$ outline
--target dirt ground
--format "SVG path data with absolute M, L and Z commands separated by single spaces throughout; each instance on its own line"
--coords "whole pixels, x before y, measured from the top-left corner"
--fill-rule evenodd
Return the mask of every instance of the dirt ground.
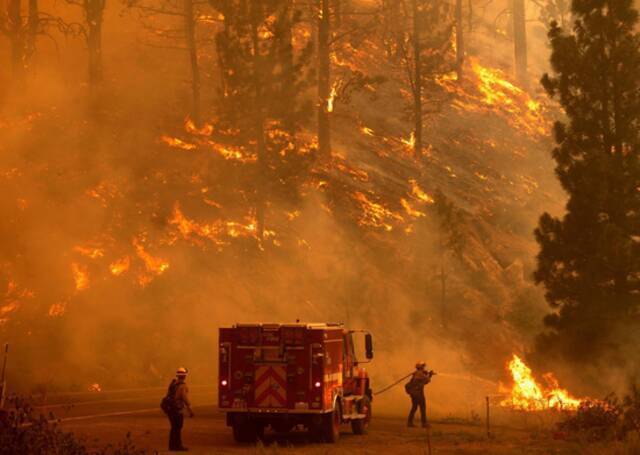
M 182 439 L 190 449 L 189 453 L 202 454 L 281 454 L 428 454 L 427 433 L 423 428 L 406 428 L 404 417 L 396 412 L 380 410 L 375 414 L 367 435 L 357 436 L 352 434 L 349 427 L 345 425 L 339 442 L 334 445 L 311 443 L 306 433 L 300 432 L 284 437 L 267 434 L 264 444 L 252 445 L 239 445 L 234 442 L 230 429 L 226 427 L 223 415 L 211 404 L 195 407 L 196 418 L 186 420 Z M 632 454 L 639 453 L 627 448 L 560 439 L 551 425 L 546 428 L 532 425 L 528 428 L 518 428 L 502 425 L 492 428 L 492 438 L 487 437 L 486 428 L 483 422 L 472 423 L 450 419 L 435 419 L 430 434 L 432 454 Z M 87 439 L 87 446 L 96 447 L 123 441 L 128 432 L 137 447 L 146 449 L 151 453 L 165 453 L 168 436 L 168 420 L 157 408 L 157 399 L 152 396 L 140 399 L 124 398 L 114 403 L 87 402 L 59 409 L 58 414 L 63 428 Z M 204 392 L 196 396 L 201 403 L 212 401 L 212 395 Z

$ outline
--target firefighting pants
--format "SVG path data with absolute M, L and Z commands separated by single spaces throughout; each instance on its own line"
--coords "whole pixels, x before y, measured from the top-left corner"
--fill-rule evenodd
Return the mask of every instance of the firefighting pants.
M 418 408 L 420 409 L 421 421 L 422 424 L 425 425 L 427 421 L 426 418 L 426 400 L 424 395 L 420 396 L 411 396 L 412 406 L 408 418 L 408 423 L 413 424 L 414 417 L 416 412 Z
M 183 414 L 179 412 L 173 412 L 168 415 L 171 426 L 169 441 L 169 450 L 178 450 L 183 447 L 182 442 L 181 435 L 182 427 L 183 429 L 184 418 Z

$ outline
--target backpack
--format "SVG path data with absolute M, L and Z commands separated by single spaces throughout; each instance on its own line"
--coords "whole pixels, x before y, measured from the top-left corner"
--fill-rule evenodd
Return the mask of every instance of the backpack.
M 413 395 L 415 392 L 415 388 L 413 378 L 411 380 L 404 385 L 405 391 L 408 395 Z
M 167 393 L 165 397 L 161 400 L 160 407 L 165 414 L 170 414 L 177 411 L 177 404 L 175 398 L 176 393 L 179 383 L 174 379 L 169 385 Z

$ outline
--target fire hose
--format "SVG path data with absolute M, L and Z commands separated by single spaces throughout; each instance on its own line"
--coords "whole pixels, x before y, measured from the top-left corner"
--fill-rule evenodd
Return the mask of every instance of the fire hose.
M 380 390 L 373 393 L 374 396 L 381 394 L 391 389 L 400 383 L 414 374 L 414 372 L 411 372 L 389 385 Z M 432 371 L 428 371 L 427 374 L 431 377 L 437 374 L 436 372 Z

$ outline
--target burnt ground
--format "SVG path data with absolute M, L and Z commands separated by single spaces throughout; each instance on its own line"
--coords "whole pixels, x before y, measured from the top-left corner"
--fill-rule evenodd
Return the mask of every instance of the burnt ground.
M 345 425 L 339 443 L 332 445 L 312 443 L 303 431 L 284 437 L 268 434 L 264 445 L 252 446 L 235 444 L 230 429 L 225 426 L 224 416 L 212 405 L 215 395 L 207 391 L 194 391 L 193 399 L 203 405 L 195 407 L 196 417 L 185 421 L 184 442 L 190 449 L 189 453 L 210 454 L 262 453 L 267 454 L 291 453 L 312 454 L 427 454 L 427 433 L 421 428 L 406 428 L 404 417 L 396 412 L 381 409 L 376 412 L 367 436 L 354 436 Z M 531 419 L 529 425 L 522 427 L 521 422 L 494 427 L 489 439 L 483 422 L 472 423 L 450 419 L 435 419 L 431 425 L 432 454 L 634 454 L 634 448 L 560 438 L 551 426 L 540 426 Z M 151 453 L 164 453 L 168 436 L 168 422 L 159 409 L 157 393 L 134 393 L 106 400 L 84 400 L 72 406 L 64 406 L 53 410 L 62 420 L 63 428 L 87 439 L 87 446 L 92 447 L 121 442 L 129 432 L 136 446 L 146 449 Z

